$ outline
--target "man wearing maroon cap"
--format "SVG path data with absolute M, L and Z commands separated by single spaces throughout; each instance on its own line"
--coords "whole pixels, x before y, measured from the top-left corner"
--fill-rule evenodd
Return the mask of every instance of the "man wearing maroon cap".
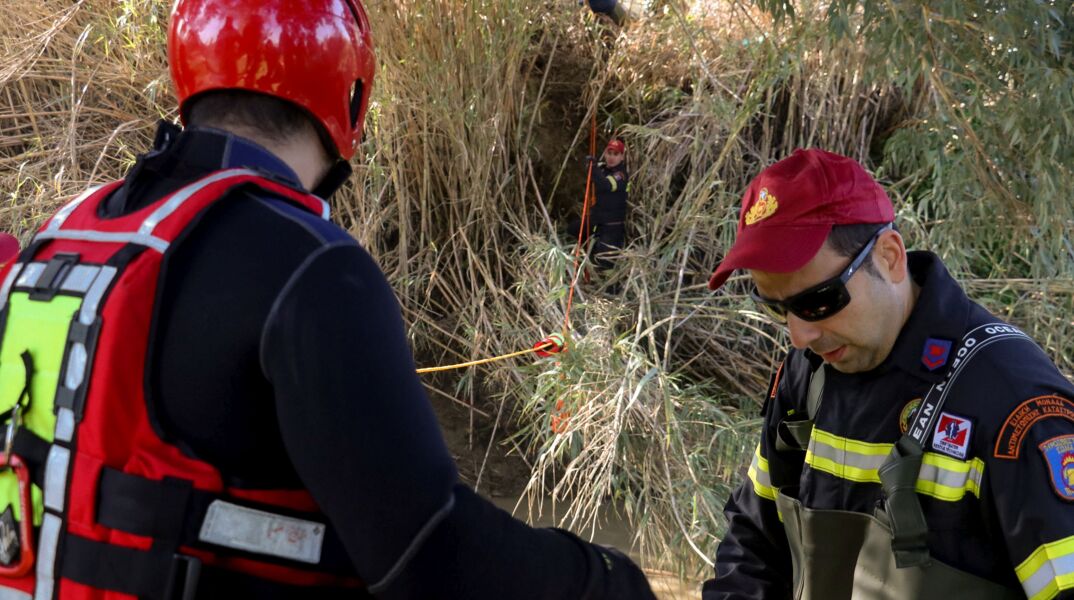
M 934 253 L 906 251 L 886 192 L 853 160 L 821 150 L 801 150 L 761 172 L 744 194 L 735 243 L 713 275 L 709 287 L 717 290 L 735 269 L 748 270 L 754 303 L 767 315 L 786 326 L 793 346 L 774 378 L 764 402 L 764 426 L 747 478 L 727 503 L 728 532 L 717 550 L 715 577 L 704 585 L 703 600 L 730 598 L 882 598 L 886 599 L 1074 597 L 1074 387 L 1031 339 L 968 299 Z

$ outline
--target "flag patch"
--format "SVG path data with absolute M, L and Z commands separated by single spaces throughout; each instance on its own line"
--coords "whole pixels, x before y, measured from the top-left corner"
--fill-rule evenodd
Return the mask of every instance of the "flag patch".
M 941 412 L 933 435 L 932 448 L 938 451 L 964 461 L 968 452 L 972 430 L 972 422 L 968 419 L 946 412 Z

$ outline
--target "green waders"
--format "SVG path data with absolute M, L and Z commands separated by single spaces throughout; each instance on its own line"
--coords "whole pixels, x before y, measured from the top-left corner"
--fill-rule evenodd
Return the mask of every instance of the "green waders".
M 958 357 L 944 385 L 938 385 L 929 390 L 914 417 L 911 431 L 900 439 L 879 471 L 885 502 L 873 515 L 849 511 L 812 509 L 802 506 L 797 497 L 798 487 L 778 483 L 777 505 L 788 540 L 792 561 L 795 600 L 953 600 L 966 598 L 980 600 L 1025 599 L 1023 590 L 1008 588 L 945 564 L 930 556 L 927 547 L 927 526 L 916 491 L 916 485 L 922 462 L 924 441 L 931 431 L 946 395 L 946 389 L 976 351 L 1000 340 L 1025 335 L 1010 326 L 995 324 L 977 328 L 969 333 L 954 356 Z M 812 432 L 813 420 L 821 403 L 824 381 L 823 365 L 812 375 L 807 396 L 808 419 L 780 423 L 776 445 L 781 450 L 806 450 Z
M 892 545 L 892 532 L 883 510 L 875 516 L 848 511 L 807 509 L 789 494 L 796 489 L 784 487 L 779 490 L 776 502 L 782 517 L 792 556 L 795 600 L 955 600 L 964 598 L 977 600 L 1024 599 L 1024 594 L 954 568 L 930 558 L 921 565 L 898 568 Z

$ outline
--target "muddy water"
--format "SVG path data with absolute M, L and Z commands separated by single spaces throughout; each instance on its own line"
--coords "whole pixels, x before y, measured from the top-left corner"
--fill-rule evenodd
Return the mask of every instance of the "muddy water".
M 654 593 L 662 600 L 700 600 L 700 582 L 681 581 L 676 574 L 654 570 L 645 569 Z M 608 511 L 608 514 L 601 517 L 602 527 L 594 532 L 593 541 L 597 543 L 612 546 L 624 551 L 631 548 L 634 532 L 630 526 L 621 519 L 617 518 L 613 511 Z M 518 518 L 540 528 L 557 525 L 551 511 L 551 501 L 545 501 L 545 513 L 535 520 L 528 519 L 527 508 L 524 500 L 515 511 L 516 498 L 491 498 L 498 507 L 514 514 Z M 631 550 L 630 555 L 635 561 L 639 561 L 639 555 Z M 583 538 L 588 538 L 588 532 L 580 532 Z

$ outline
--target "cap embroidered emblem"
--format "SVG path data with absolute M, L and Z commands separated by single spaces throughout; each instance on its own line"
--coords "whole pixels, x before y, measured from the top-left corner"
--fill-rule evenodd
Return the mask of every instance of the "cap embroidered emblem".
M 1074 435 L 1063 435 L 1048 440 L 1041 444 L 1039 448 L 1047 464 L 1053 489 L 1063 500 L 1074 501 Z
M 952 346 L 952 342 L 948 340 L 944 340 L 930 337 L 926 340 L 921 359 L 923 365 L 930 371 L 935 371 L 946 364 Z
M 748 226 L 753 225 L 773 215 L 778 208 L 778 202 L 776 197 L 768 192 L 767 188 L 762 188 L 758 195 L 758 199 L 748 211 L 745 218 L 745 224 Z

